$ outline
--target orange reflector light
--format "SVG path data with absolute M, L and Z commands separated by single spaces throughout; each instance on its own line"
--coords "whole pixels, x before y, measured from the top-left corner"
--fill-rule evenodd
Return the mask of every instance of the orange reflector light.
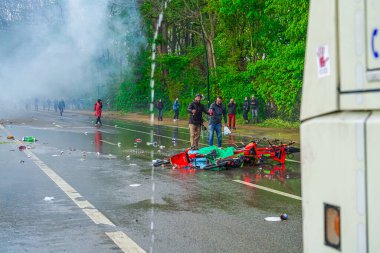
M 340 220 L 341 222 L 340 215 L 340 208 L 337 206 L 330 205 L 325 203 L 324 207 L 325 227 L 325 243 L 326 245 L 334 248 L 340 250 L 341 248 L 341 229 Z

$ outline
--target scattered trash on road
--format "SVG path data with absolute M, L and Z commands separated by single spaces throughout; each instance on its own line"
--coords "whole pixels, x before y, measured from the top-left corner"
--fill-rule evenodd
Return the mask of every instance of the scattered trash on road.
M 46 201 L 51 201 L 55 199 L 54 197 L 49 197 L 47 196 L 43 199 Z
M 281 218 L 279 217 L 267 217 L 263 220 L 268 221 L 281 221 Z
M 20 160 L 20 163 L 24 163 L 24 160 Z
M 89 133 L 85 132 L 83 133 L 86 135 Z
M 9 135 L 11 136 L 7 136 L 7 139 L 14 140 L 15 138 L 16 137 Z
M 128 164 L 131 166 L 136 166 L 138 164 Z
M 36 142 L 37 140 L 35 137 L 31 136 L 26 136 L 22 138 L 22 141 L 27 142 Z
M 263 220 L 268 221 L 280 221 L 287 220 L 288 218 L 288 214 L 284 213 L 282 214 L 278 217 L 267 217 Z
M 55 154 L 51 156 L 55 157 L 60 156 Z
M 21 151 L 26 150 L 26 146 L 24 146 L 22 145 L 18 147 L 19 151 Z
M 131 184 L 128 186 L 133 187 L 138 187 L 142 185 L 140 184 Z

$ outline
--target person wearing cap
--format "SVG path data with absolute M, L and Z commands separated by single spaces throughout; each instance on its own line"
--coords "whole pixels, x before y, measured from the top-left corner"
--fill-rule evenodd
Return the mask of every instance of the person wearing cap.
M 200 137 L 201 129 L 203 125 L 203 113 L 209 115 L 209 113 L 206 109 L 204 105 L 200 102 L 202 98 L 202 95 L 198 94 L 195 97 L 194 101 L 188 106 L 187 110 L 190 116 L 189 117 L 190 140 L 192 149 L 198 149 L 199 147 L 199 141 Z
M 227 115 L 225 107 L 222 103 L 222 97 L 218 96 L 215 102 L 211 104 L 209 111 L 210 112 L 210 116 L 209 133 L 210 133 L 209 138 L 209 145 L 213 147 L 214 131 L 215 131 L 217 136 L 218 146 L 219 147 L 223 146 L 222 145 L 222 116 L 224 120 L 224 126 L 226 126 L 227 122 Z

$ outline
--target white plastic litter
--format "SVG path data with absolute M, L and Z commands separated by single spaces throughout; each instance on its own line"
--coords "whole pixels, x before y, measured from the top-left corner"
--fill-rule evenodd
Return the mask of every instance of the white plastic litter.
M 118 147 L 121 147 L 121 143 L 119 141 L 117 144 Z
M 128 164 L 131 166 L 136 166 L 136 164 Z
M 51 201 L 55 199 L 54 197 L 50 197 L 46 196 L 44 199 L 44 201 Z
M 279 217 L 267 217 L 263 220 L 268 221 L 281 221 L 281 218 Z
M 232 133 L 231 132 L 230 129 L 226 126 L 224 128 L 224 135 L 228 135 Z
M 86 135 L 89 133 L 85 132 L 83 133 Z
M 51 156 L 56 157 L 60 155 L 55 154 Z
M 131 184 L 128 186 L 133 187 L 138 187 L 142 185 L 140 184 Z

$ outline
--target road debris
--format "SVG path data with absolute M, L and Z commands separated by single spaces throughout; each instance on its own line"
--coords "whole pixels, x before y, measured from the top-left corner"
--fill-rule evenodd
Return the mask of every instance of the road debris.
M 138 187 L 142 185 L 140 184 L 131 184 L 128 186 L 133 187 Z
M 44 199 L 44 201 L 51 201 L 55 199 L 54 197 L 50 197 L 46 196 Z

